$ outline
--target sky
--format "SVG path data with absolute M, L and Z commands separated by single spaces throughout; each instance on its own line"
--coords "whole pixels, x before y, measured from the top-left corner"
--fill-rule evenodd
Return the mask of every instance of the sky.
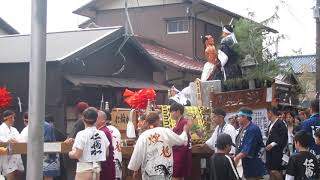
M 306 55 L 311 54 L 315 54 L 315 21 L 312 8 L 315 4 L 315 0 L 251 0 L 206 0 L 235 13 L 247 17 L 248 12 L 251 11 L 255 13 L 255 21 L 259 22 L 271 16 L 275 12 L 275 8 L 278 4 L 279 8 L 278 14 L 280 19 L 269 26 L 279 31 L 279 33 L 285 35 L 286 39 L 279 42 L 279 56 L 291 55 L 295 55 L 297 51 L 301 50 L 302 54 Z M 75 10 L 91 0 L 48 0 L 47 31 L 52 32 L 78 29 L 78 25 L 86 20 L 86 18 L 72 13 Z M 0 9 L 0 17 L 2 18 L 22 34 L 30 33 L 31 25 L 31 0 L 0 0 L 1 4 Z

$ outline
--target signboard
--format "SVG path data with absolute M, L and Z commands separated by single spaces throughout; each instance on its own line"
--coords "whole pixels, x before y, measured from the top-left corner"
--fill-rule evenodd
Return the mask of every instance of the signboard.
M 206 114 L 208 110 L 208 108 L 204 107 L 188 106 L 185 106 L 185 108 L 184 117 L 188 119 L 193 121 L 193 124 L 195 124 L 201 127 L 204 127 L 205 125 L 205 121 L 206 121 L 208 117 L 204 114 Z M 168 105 L 161 105 L 161 113 L 162 117 L 163 127 L 170 128 L 174 128 L 175 126 L 175 122 L 171 117 L 170 110 L 170 106 Z
M 113 125 L 119 129 L 121 131 L 125 131 L 127 129 L 127 125 L 130 117 L 130 113 L 131 109 L 121 108 L 115 108 L 112 110 L 111 117 L 112 121 L 112 125 Z M 137 115 L 135 111 L 133 113 L 133 123 L 136 128 L 137 122 Z
M 189 106 L 185 106 L 184 117 L 190 120 L 192 120 L 193 125 L 191 131 L 191 136 L 192 140 L 200 140 L 198 141 L 205 139 L 208 135 L 208 130 L 207 132 L 208 127 L 210 127 L 211 122 L 209 119 L 210 112 L 209 108 L 203 107 Z M 175 122 L 176 121 L 171 118 L 170 110 L 170 106 L 166 105 L 161 105 L 161 112 L 163 127 L 170 128 L 174 128 L 175 126 Z

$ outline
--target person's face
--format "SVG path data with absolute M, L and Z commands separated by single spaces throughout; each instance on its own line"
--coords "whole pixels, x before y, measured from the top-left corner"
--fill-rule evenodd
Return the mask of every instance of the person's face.
M 320 138 L 316 136 L 315 137 L 315 143 L 318 145 L 320 145 Z
M 306 114 L 302 111 L 299 112 L 299 117 L 300 117 L 302 121 L 306 119 L 307 119 Z
M 170 112 L 171 114 L 171 118 L 175 120 L 180 120 L 178 119 L 181 115 L 180 111 L 172 111 Z
M 279 119 L 284 120 L 286 119 L 285 113 L 282 113 L 279 115 Z
M 226 150 L 227 153 L 229 154 L 231 150 L 231 145 L 227 145 Z
M 177 93 L 175 90 L 171 89 L 170 92 L 171 96 L 175 96 Z
M 297 127 L 300 123 L 299 119 L 295 118 L 294 119 L 294 123 Z
M 24 125 L 27 126 L 28 124 L 28 119 L 24 119 Z
M 286 121 L 289 123 L 294 123 L 294 119 L 289 112 L 288 114 L 287 112 L 286 117 Z
M 315 135 L 315 139 L 314 139 L 316 143 L 316 145 L 320 145 L 320 138 L 316 136 Z
M 222 124 L 224 120 L 224 117 L 220 115 L 212 113 L 212 122 L 215 124 Z
M 212 36 L 209 36 L 208 39 L 208 44 L 213 45 L 214 44 L 214 40 Z
M 311 115 L 314 114 L 314 111 L 310 106 L 309 111 Z
M 9 126 L 13 126 L 15 121 L 15 114 L 8 116 L 7 119 L 7 123 Z
M 96 123 L 96 127 L 99 128 L 103 126 L 105 122 L 105 121 L 100 113 L 98 113 L 98 115 Z
M 247 122 L 247 117 L 244 115 L 239 115 L 238 118 L 239 125 L 242 126 Z
M 239 123 L 237 119 L 237 117 L 235 117 L 230 120 L 230 124 L 236 129 L 240 128 L 239 127 Z
M 271 121 L 272 115 L 272 113 L 271 112 L 267 112 L 268 120 Z

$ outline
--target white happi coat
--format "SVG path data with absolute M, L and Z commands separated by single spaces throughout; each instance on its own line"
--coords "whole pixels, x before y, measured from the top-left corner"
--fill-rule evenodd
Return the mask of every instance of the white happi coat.
M 215 146 L 218 135 L 221 135 L 219 134 L 224 133 L 230 135 L 232 139 L 232 142 L 235 143 L 235 141 L 237 133 L 235 128 L 231 125 L 227 123 L 225 123 L 221 129 L 219 125 L 216 127 L 211 137 L 205 142 L 209 147 L 210 149 L 215 150 L 216 150 L 216 148 Z M 235 147 L 232 146 L 230 153 L 235 153 Z
M 173 171 L 173 157 L 172 146 L 179 145 L 183 145 L 187 144 L 188 139 L 186 131 L 179 135 L 175 134 L 172 130 L 165 128 L 161 127 L 157 127 L 152 129 L 147 130 L 140 135 L 134 148 L 134 150 L 129 163 L 128 168 L 134 171 L 137 171 L 141 165 L 142 177 L 143 180 L 158 179 L 171 179 Z
M 99 162 L 104 161 L 106 160 L 107 148 L 109 147 L 110 143 L 107 138 L 104 132 L 96 129 L 96 127 L 90 127 L 78 132 L 76 136 L 75 141 L 73 145 L 73 148 L 77 148 L 83 150 L 83 155 L 79 158 L 79 162 Z
M 7 156 L 1 156 L 0 159 L 0 171 L 2 171 L 2 175 L 6 175 L 16 170 L 24 171 L 23 163 L 22 162 L 21 155 L 9 155 Z M 6 142 L 10 140 L 11 139 L 15 139 L 16 141 L 20 141 L 21 139 L 20 135 L 16 128 L 12 127 L 8 127 L 6 123 L 2 123 L 0 126 L 0 141 L 2 142 Z
M 24 129 L 21 131 L 20 136 L 20 141 L 23 142 L 27 142 L 28 140 L 28 124 L 25 128 L 24 126 Z
M 112 135 L 112 142 L 114 149 L 114 156 L 116 172 L 116 178 L 121 178 L 122 176 L 122 164 L 121 166 L 122 161 L 121 144 L 121 134 L 119 130 L 115 127 L 111 125 L 107 126 Z

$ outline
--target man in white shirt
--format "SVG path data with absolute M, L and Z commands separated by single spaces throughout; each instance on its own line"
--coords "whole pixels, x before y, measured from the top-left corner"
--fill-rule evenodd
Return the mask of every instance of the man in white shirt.
M 7 180 L 17 180 L 21 178 L 21 171 L 24 171 L 23 163 L 22 162 L 21 155 L 10 155 L 6 156 L 1 156 L 0 159 L 0 170 L 4 176 L 6 176 Z M 0 142 L 11 143 L 17 143 L 20 138 L 20 135 L 16 128 L 12 127 L 14 125 L 15 119 L 15 114 L 12 110 L 7 110 L 3 112 L 3 122 L 0 127 Z
M 205 143 L 210 149 L 215 150 L 216 150 L 215 144 L 218 136 L 223 133 L 230 135 L 232 139 L 233 143 L 235 143 L 236 133 L 236 129 L 231 125 L 225 122 L 224 117 L 225 119 L 226 114 L 224 110 L 220 108 L 215 108 L 212 113 L 211 116 L 213 123 L 216 124 L 216 127 L 212 135 Z M 229 154 L 233 154 L 235 153 L 235 149 L 233 146 Z
M 100 173 L 101 169 L 100 162 L 105 161 L 109 153 L 108 150 L 110 143 L 107 138 L 104 132 L 96 129 L 95 125 L 98 115 L 96 108 L 88 107 L 83 113 L 84 118 L 83 121 L 85 125 L 85 129 L 77 133 L 72 149 L 69 153 L 69 157 L 72 159 L 78 159 L 79 161 L 77 164 L 76 175 L 75 180 L 99 180 Z
M 138 179 L 138 171 L 141 166 L 142 180 L 171 180 L 173 171 L 173 157 L 172 146 L 179 145 L 186 145 L 188 141 L 187 133 L 190 128 L 190 124 L 184 125 L 184 132 L 180 135 L 178 135 L 171 130 L 166 128 L 160 127 L 160 119 L 159 115 L 155 112 L 150 112 L 146 118 L 146 122 L 149 128 L 141 134 L 138 139 L 134 148 L 130 161 L 127 168 L 134 171 L 133 178 Z
M 111 123 L 111 113 L 108 111 L 103 111 L 106 113 L 107 119 L 107 127 L 111 133 L 112 135 L 112 143 L 114 147 L 114 157 L 116 172 L 116 179 L 119 180 L 122 178 L 122 161 L 121 144 L 121 134 L 119 130 L 114 126 Z

